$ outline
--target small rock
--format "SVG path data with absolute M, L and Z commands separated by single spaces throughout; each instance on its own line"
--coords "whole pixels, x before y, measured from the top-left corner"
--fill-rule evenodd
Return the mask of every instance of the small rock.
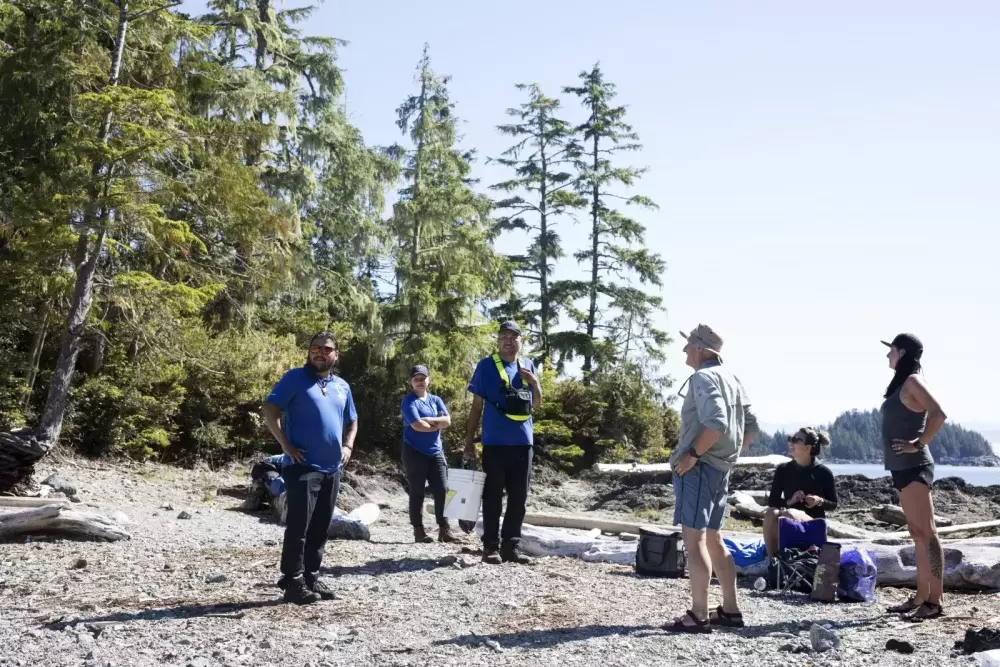
M 503 602 L 501 606 L 506 609 L 513 610 L 519 609 L 519 605 L 517 603 L 509 601 L 505 601 L 507 602 Z
M 198 656 L 186 663 L 186 667 L 211 667 L 211 662 L 206 658 Z
M 263 544 L 266 546 L 277 546 L 277 541 L 273 540 L 265 540 Z
M 447 555 L 440 558 L 437 562 L 438 566 L 448 566 L 456 564 L 458 561 L 458 557 L 454 555 Z
M 182 520 L 188 520 L 192 519 L 192 515 L 187 511 L 185 510 L 186 511 L 182 511 L 178 514 L 177 519 Z
M 885 649 L 895 651 L 901 654 L 911 654 L 915 652 L 915 647 L 910 642 L 891 639 L 885 644 Z
M 487 647 L 495 652 L 500 653 L 504 650 L 503 649 L 500 644 L 496 641 L 491 639 L 487 639 L 482 643 Z
M 120 525 L 124 525 L 130 523 L 130 519 L 125 513 L 119 510 L 111 512 L 110 518 Z
M 175 508 L 172 503 L 168 503 L 161 504 L 160 509 L 162 509 L 168 511 L 173 511 Z
M 766 636 L 777 639 L 794 639 L 798 636 L 790 633 L 781 632 L 772 632 Z
M 469 568 L 473 567 L 477 565 L 479 561 L 473 558 L 463 556 L 458 559 L 458 564 L 463 568 Z
M 261 649 L 273 649 L 274 647 L 273 643 L 268 639 L 263 639 L 259 645 Z
M 94 651 L 92 650 L 90 651 L 89 651 L 85 657 L 86 660 L 91 660 L 95 659 Z
M 818 624 L 814 624 L 810 629 L 810 642 L 813 649 L 818 653 L 820 653 L 835 649 L 839 646 L 839 638 L 835 632 Z
M 465 583 L 469 585 L 474 585 L 478 583 L 478 581 L 475 577 L 471 577 L 467 579 L 466 579 Z
M 73 569 L 85 569 L 88 565 L 88 561 L 84 558 L 80 558 L 73 564 Z
M 70 496 L 69 499 L 71 503 L 81 503 L 83 502 L 79 497 L 74 495 L 75 496 Z
M 783 645 L 778 648 L 778 652 L 794 652 L 796 648 L 795 644 L 788 643 Z
M 177 643 L 181 645 L 191 645 L 192 643 L 190 639 L 188 638 L 182 638 L 178 640 L 177 639 Z
M 75 485 L 68 479 L 57 473 L 53 473 L 41 483 L 51 487 L 54 491 L 65 494 L 67 496 L 75 496 L 77 492 Z
M 225 574 L 219 573 L 214 573 L 206 576 L 205 583 L 211 584 L 218 583 L 224 583 L 228 581 L 228 579 Z

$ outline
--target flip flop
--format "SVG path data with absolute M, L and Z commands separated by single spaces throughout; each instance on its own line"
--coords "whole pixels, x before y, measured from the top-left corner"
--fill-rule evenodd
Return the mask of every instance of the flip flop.
M 671 623 L 665 624 L 662 629 L 669 632 L 701 634 L 710 634 L 712 631 L 709 619 L 703 621 L 698 619 L 691 610 L 687 610 L 686 615 L 695 625 L 688 625 L 684 623 L 685 618 L 683 617 Z
M 915 597 L 910 596 L 905 602 L 889 607 L 885 610 L 889 613 L 898 614 L 905 614 L 916 610 L 921 606 L 916 603 Z
M 925 601 L 915 612 L 906 618 L 913 622 L 919 622 L 936 619 L 944 616 L 944 610 L 942 605 Z
M 741 628 L 745 627 L 742 613 L 738 612 L 734 613 L 725 612 L 721 605 L 715 611 L 711 612 L 709 619 L 709 623 L 714 626 L 735 628 Z

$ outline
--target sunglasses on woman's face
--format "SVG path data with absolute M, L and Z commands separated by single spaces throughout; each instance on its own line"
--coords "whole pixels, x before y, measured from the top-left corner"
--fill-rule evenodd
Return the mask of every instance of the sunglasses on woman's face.
M 310 348 L 310 352 L 315 354 L 321 352 L 325 355 L 330 356 L 335 350 L 335 348 L 328 346 L 315 346 L 315 345 Z
M 788 442 L 792 444 L 801 444 L 805 442 L 804 438 L 800 437 L 802 436 L 792 436 L 788 437 Z

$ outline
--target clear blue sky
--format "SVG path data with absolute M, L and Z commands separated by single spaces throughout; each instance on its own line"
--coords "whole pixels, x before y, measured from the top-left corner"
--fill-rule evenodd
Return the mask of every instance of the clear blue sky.
M 434 69 L 450 76 L 467 146 L 494 156 L 508 144 L 493 128 L 505 120 L 504 109 L 522 101 L 513 84 L 537 82 L 552 96 L 599 60 L 646 147 L 632 161 L 650 169 L 637 191 L 660 203 L 660 211 L 643 215 L 650 246 L 668 261 L 662 293 L 668 310 L 662 322 L 672 333 L 706 321 L 726 338 L 725 358 L 742 378 L 766 424 L 826 422 L 844 409 L 876 407 L 890 376 L 879 339 L 910 330 L 924 339 L 926 377 L 952 419 L 972 424 L 1000 423 L 995 377 L 1000 376 L 1000 357 L 993 348 L 1000 336 L 1000 282 L 994 262 L 998 252 L 1000 205 L 1000 3 L 906 1 L 814 3 L 793 2 L 511 1 L 501 3 L 437 2 L 325 2 L 306 32 L 349 40 L 341 55 L 349 114 L 371 144 L 399 141 L 394 109 L 413 89 L 415 67 L 424 42 L 430 42 Z M 565 223 L 561 231 L 570 254 L 585 237 L 586 227 Z M 671 346 L 668 371 L 681 382 L 686 375 L 679 343 Z M 481 163 L 476 171 L 486 186 L 502 175 Z M 567 117 L 580 118 L 574 101 L 566 99 Z M 191 1 L 184 8 L 196 13 L 201 3 Z

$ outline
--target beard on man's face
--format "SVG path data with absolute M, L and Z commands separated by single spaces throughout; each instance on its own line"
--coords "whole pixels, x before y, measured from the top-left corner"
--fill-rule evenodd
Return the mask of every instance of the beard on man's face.
M 334 364 L 334 358 L 319 354 L 309 354 L 307 363 L 311 366 L 318 372 L 326 372 L 330 370 Z

